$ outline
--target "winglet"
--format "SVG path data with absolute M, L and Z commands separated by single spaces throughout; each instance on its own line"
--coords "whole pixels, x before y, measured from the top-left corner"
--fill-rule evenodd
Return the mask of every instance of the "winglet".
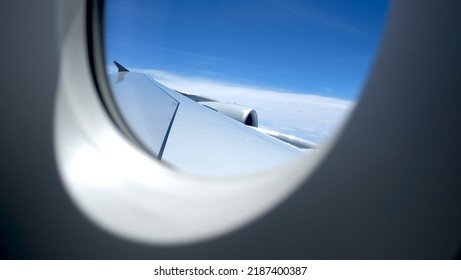
M 115 61 L 113 61 L 116 66 L 118 70 L 118 72 L 128 72 L 130 71 L 123 66 L 117 62 Z

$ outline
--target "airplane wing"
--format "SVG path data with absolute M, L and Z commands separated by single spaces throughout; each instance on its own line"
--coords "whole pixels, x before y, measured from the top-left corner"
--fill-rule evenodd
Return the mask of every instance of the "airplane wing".
M 191 174 L 203 176 L 229 176 L 247 174 L 275 167 L 282 163 L 306 154 L 301 150 L 253 128 L 257 123 L 257 116 L 253 109 L 236 104 L 221 103 L 207 98 L 196 96 L 196 100 L 186 94 L 175 91 L 159 83 L 147 75 L 142 73 L 131 72 L 116 62 L 119 72 L 107 75 L 112 88 L 114 101 L 117 106 L 121 116 L 139 143 L 143 147 L 158 158 L 181 171 Z
M 199 95 L 177 91 L 178 92 L 204 106 L 223 114 L 248 126 L 252 127 L 256 130 L 270 136 L 303 150 L 319 149 L 320 145 L 312 141 L 308 141 L 299 137 L 264 128 L 258 127 L 258 117 L 256 111 L 251 108 L 238 104 L 221 102 Z

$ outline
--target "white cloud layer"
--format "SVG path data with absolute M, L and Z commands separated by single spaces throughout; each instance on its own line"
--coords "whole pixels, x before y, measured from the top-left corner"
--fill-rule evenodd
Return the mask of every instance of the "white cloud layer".
M 345 120 L 355 103 L 350 101 L 311 94 L 303 94 L 280 91 L 230 83 L 198 77 L 185 76 L 159 70 L 133 69 L 133 71 L 143 72 L 150 75 L 159 82 L 173 89 L 189 93 L 193 93 L 214 99 L 219 101 L 236 103 L 250 107 L 256 110 L 258 114 L 260 127 L 275 130 L 300 137 L 310 141 L 321 143 L 329 138 Z

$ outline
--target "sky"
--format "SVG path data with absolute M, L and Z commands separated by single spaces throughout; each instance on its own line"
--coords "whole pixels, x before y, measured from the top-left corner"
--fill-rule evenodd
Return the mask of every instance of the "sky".
M 257 109 L 261 126 L 300 136 L 308 140 L 321 142 L 333 133 L 350 111 L 358 97 L 379 46 L 385 23 L 389 2 L 382 0 L 365 1 L 297 0 L 238 1 L 234 0 L 194 1 L 108 0 L 106 4 L 105 30 L 106 59 L 108 66 L 114 59 L 128 68 L 147 72 L 159 81 L 172 88 L 204 95 L 220 100 L 240 103 Z

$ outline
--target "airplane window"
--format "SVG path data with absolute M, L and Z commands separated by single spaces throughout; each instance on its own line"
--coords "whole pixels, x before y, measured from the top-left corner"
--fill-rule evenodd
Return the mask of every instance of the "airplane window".
M 185 173 L 208 176 L 239 175 L 274 168 L 280 164 L 321 149 L 342 123 L 353 108 L 377 50 L 384 25 L 388 1 L 339 1 L 300 0 L 280 1 L 146 1 L 110 0 L 105 2 L 104 27 L 105 56 L 108 79 L 120 117 L 144 149 L 170 166 Z

